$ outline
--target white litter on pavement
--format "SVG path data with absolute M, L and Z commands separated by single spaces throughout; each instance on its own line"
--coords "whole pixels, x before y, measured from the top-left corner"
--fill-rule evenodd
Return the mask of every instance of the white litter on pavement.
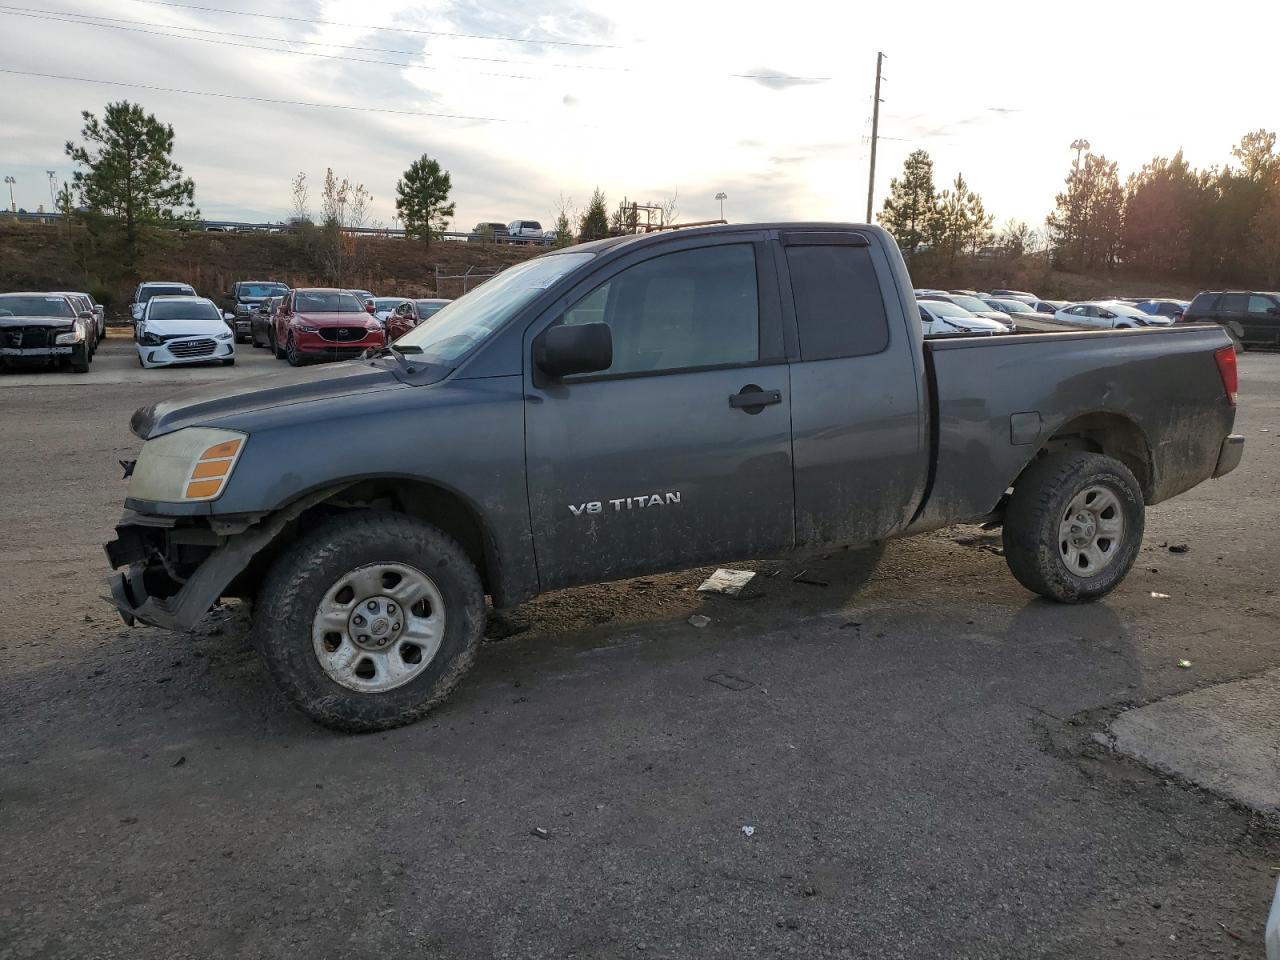
M 745 825 L 740 829 L 745 836 L 750 837 L 754 835 L 755 831 L 755 827 L 751 825 Z
M 696 592 L 703 592 L 720 594 L 728 596 L 737 596 L 743 589 L 755 576 L 755 572 L 719 568 L 698 587 Z
M 1153 591 L 1149 594 L 1152 598 L 1161 599 L 1169 599 L 1170 595 L 1165 593 Z
M 711 622 L 710 618 L 699 614 L 694 614 L 689 617 L 687 622 L 692 626 L 699 629 L 707 627 Z

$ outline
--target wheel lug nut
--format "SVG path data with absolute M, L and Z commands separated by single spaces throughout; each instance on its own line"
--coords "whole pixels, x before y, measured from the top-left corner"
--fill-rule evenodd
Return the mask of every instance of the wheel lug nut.
M 353 619 L 353 623 L 357 626 L 363 626 L 365 622 L 363 616 L 357 614 Z
M 388 603 L 387 607 L 387 611 L 389 614 L 393 614 L 397 611 L 394 603 Z
M 370 600 L 367 604 L 367 608 L 371 611 L 376 611 L 378 608 L 378 603 L 374 600 Z
M 398 631 L 401 627 L 401 623 L 395 622 L 397 623 L 393 623 L 392 628 L 394 631 Z

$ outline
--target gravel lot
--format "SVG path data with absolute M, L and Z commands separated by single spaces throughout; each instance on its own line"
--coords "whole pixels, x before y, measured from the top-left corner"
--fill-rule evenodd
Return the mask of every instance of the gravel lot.
M 126 340 L 108 341 L 89 374 L 0 375 L 0 495 L 8 522 L 0 564 L 0 957 L 427 957 L 1256 957 L 1280 859 L 1276 820 L 1117 755 L 1093 739 L 1125 708 L 1280 667 L 1275 545 L 1280 487 L 1280 354 L 1244 354 L 1239 429 L 1249 440 L 1239 471 L 1152 510 L 1140 565 L 1107 603 L 1067 608 L 1035 600 L 1008 576 L 994 536 L 968 527 L 888 545 L 873 571 L 869 552 L 751 565 L 762 572 L 747 599 L 697 596 L 698 572 L 555 593 L 494 620 L 477 666 L 449 702 L 421 724 L 382 735 L 343 737 L 312 725 L 277 699 L 249 644 L 243 609 L 216 610 L 191 637 L 123 625 L 101 599 L 107 567 L 101 550 L 122 507 L 117 459 L 137 454 L 128 414 L 188 383 L 284 367 L 246 346 L 235 369 L 138 370 Z M 696 611 L 712 618 L 704 630 L 685 622 Z M 802 569 L 826 587 L 793 582 Z

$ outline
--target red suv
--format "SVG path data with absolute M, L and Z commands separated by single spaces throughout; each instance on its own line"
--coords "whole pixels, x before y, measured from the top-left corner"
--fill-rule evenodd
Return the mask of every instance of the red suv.
M 286 358 L 294 367 L 315 360 L 331 360 L 350 359 L 360 356 L 365 350 L 384 346 L 386 341 L 383 325 L 377 318 L 370 315 L 361 300 L 350 291 L 328 288 L 305 288 L 291 291 L 279 307 L 270 330 L 270 345 L 277 358 Z

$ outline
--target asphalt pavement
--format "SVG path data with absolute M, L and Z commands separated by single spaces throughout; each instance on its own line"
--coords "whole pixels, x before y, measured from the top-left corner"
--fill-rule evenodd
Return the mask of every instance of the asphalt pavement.
M 745 565 L 759 573 L 741 599 L 696 594 L 703 571 L 558 592 L 493 619 L 476 667 L 447 703 L 420 724 L 383 734 L 345 737 L 316 727 L 280 701 L 250 646 L 241 606 L 220 607 L 190 636 L 124 626 L 100 598 L 108 570 L 101 550 L 122 507 L 118 460 L 137 455 L 128 415 L 190 382 L 237 378 L 285 366 L 243 345 L 237 367 L 143 372 L 122 340 L 110 340 L 88 374 L 0 375 L 0 497 L 7 519 L 0 564 L 0 959 L 36 957 L 774 957 L 1257 957 L 1280 861 L 1276 818 L 1164 766 L 1150 767 L 1108 747 L 1109 725 L 1128 709 L 1273 671 L 1280 663 L 1275 546 L 1280 470 L 1280 354 L 1244 354 L 1238 430 L 1249 438 L 1240 470 L 1149 511 L 1146 544 L 1130 579 L 1103 603 L 1066 607 L 1034 599 L 1007 574 L 996 535 L 961 527 L 867 551 Z

